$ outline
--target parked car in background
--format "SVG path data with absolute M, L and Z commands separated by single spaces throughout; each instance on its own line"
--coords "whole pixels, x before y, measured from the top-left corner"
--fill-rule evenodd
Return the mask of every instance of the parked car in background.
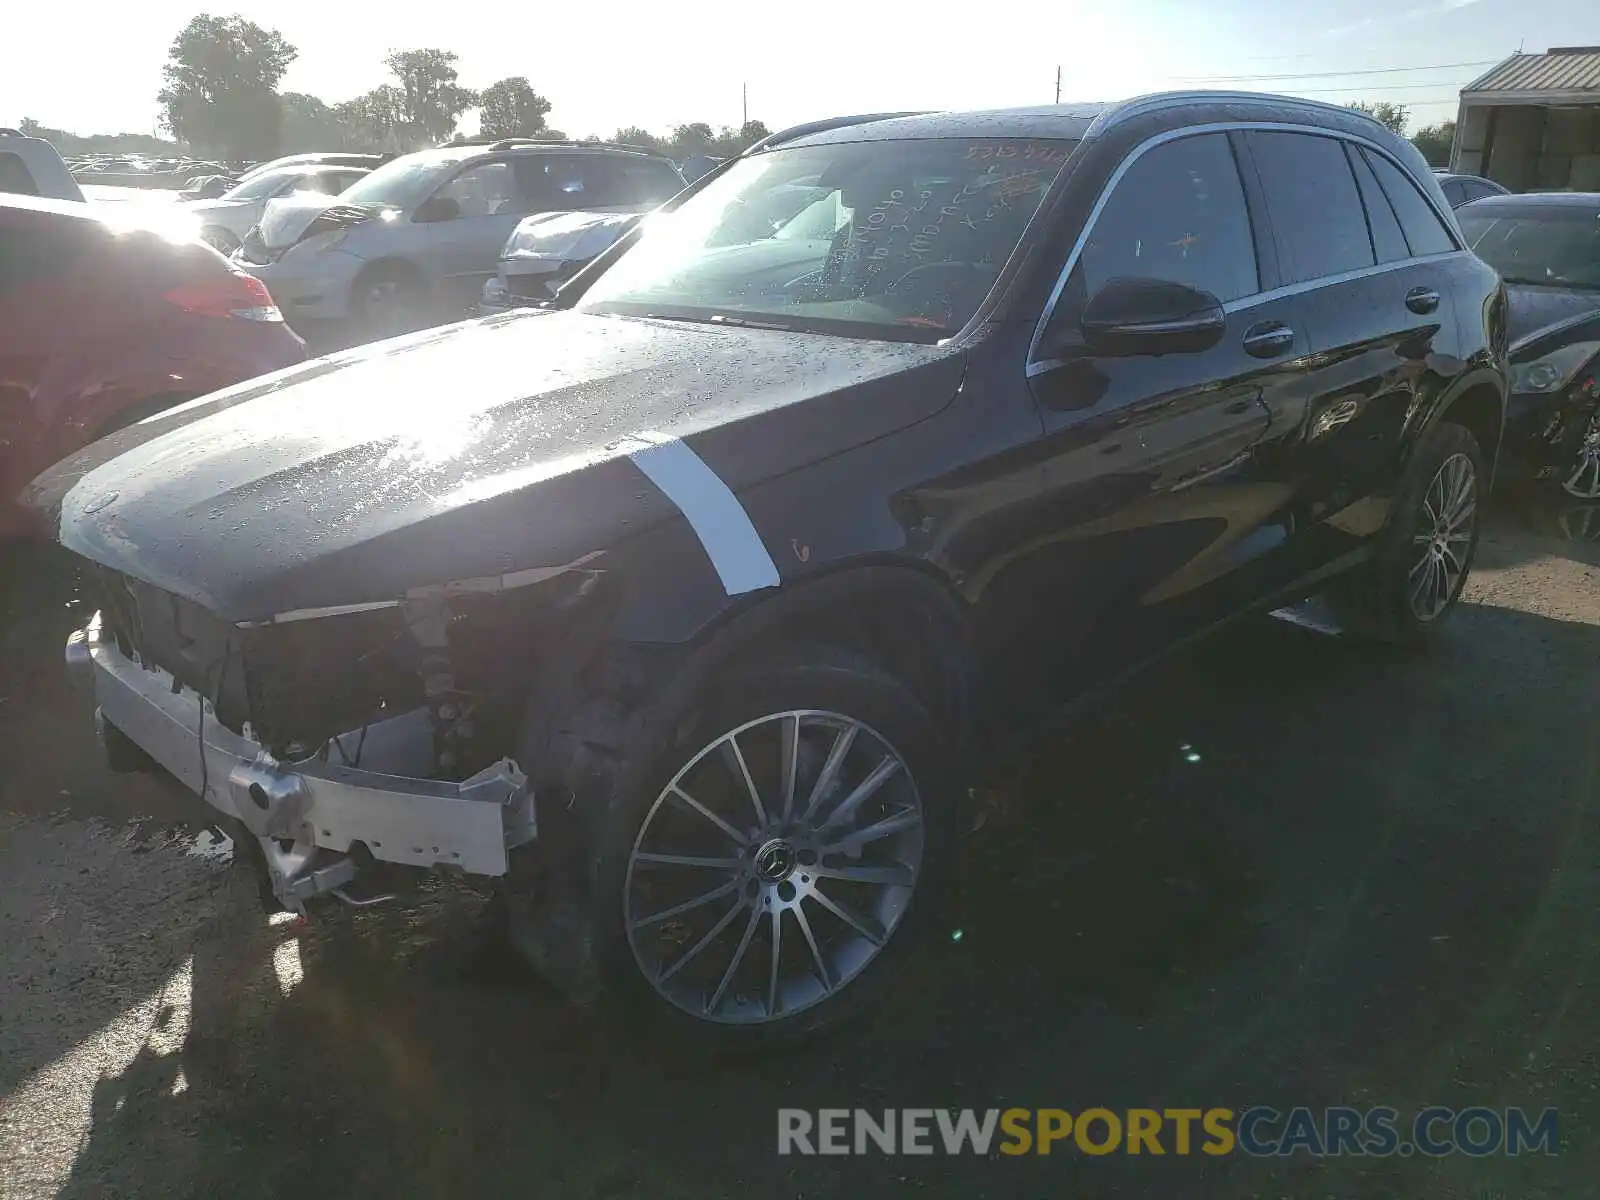
M 223 174 L 214 174 L 198 177 L 179 191 L 179 198 L 185 200 L 216 199 L 237 185 L 239 181 L 234 176 Z
M 1458 208 L 1467 203 L 1489 196 L 1510 194 L 1509 189 L 1491 180 L 1477 176 L 1458 174 L 1443 170 L 1436 170 L 1435 175 L 1442 191 L 1452 208 Z
M 74 177 L 53 145 L 44 139 L 26 136 L 14 129 L 0 127 L 0 195 L 25 195 L 72 201 L 83 201 L 83 195 Z
M 1533 193 L 1485 198 L 1458 209 L 1456 215 L 1471 248 L 1503 277 L 1509 296 L 1512 384 L 1507 433 L 1511 469 L 1518 473 L 1558 483 L 1566 493 L 1584 500 L 1600 499 L 1600 291 L 1600 193 Z
M 480 300 L 480 313 L 488 315 L 552 299 L 560 286 L 642 220 L 642 212 L 607 213 L 577 212 L 534 215 L 520 222 L 502 250 L 495 275 L 485 283 Z
M 113 754 L 176 774 L 253 859 L 279 906 L 362 901 L 388 876 L 440 867 L 498 881 L 514 945 L 574 997 L 607 1005 L 663 1046 L 729 1047 L 809 1034 L 865 1006 L 938 922 L 977 750 L 1011 745 L 1044 714 L 1230 620 L 1331 588 L 1349 632 L 1407 644 L 1427 641 L 1454 610 L 1474 559 L 1482 502 L 1499 453 L 1506 387 L 1503 285 L 1469 252 L 1418 150 L 1365 115 L 1308 101 L 1197 92 L 1118 104 L 924 116 L 839 126 L 742 157 L 652 215 L 542 308 L 428 331 L 221 393 L 64 464 L 32 489 L 33 501 L 97 583 L 99 614 L 68 646 L 69 663 L 98 699 Z M 430 203 L 470 164 L 427 156 L 384 169 L 425 172 L 402 213 Z M 799 187 L 812 199 L 775 227 L 739 215 L 785 209 L 772 193 Z M 568 178 L 566 164 L 531 156 L 499 165 Z
M 348 152 L 308 152 L 289 155 L 253 165 L 237 173 L 239 182 L 245 182 L 265 172 L 283 167 L 308 165 L 358 167 L 372 170 L 393 159 L 396 155 Z
M 149 227 L 152 211 L 0 196 L 0 536 L 25 532 L 17 497 L 26 482 L 54 462 L 96 438 L 194 397 L 304 360 L 305 344 L 284 325 L 264 286 L 203 243 L 182 240 L 172 228 Z
M 258 173 L 239 183 L 216 199 L 191 202 L 187 209 L 200 221 L 202 238 L 224 253 L 230 254 L 237 248 L 248 231 L 257 224 L 269 200 L 284 196 L 306 194 L 322 197 L 324 204 L 370 172 L 369 168 L 320 164 L 301 164 L 280 167 Z
M 371 172 L 333 202 L 315 196 L 274 200 L 234 255 L 237 263 L 265 281 L 292 324 L 304 329 L 326 322 L 349 322 L 362 337 L 375 337 L 477 313 L 484 284 L 494 274 L 502 249 L 519 223 L 530 214 L 576 211 L 633 212 L 662 203 L 685 185 L 670 161 L 641 151 L 591 143 L 558 143 L 509 138 L 489 145 L 448 147 L 406 155 Z

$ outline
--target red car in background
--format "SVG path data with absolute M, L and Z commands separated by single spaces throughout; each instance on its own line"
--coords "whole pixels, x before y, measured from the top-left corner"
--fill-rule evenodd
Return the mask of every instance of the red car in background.
M 88 442 L 186 400 L 305 360 L 305 344 L 285 325 L 265 286 L 188 233 L 163 228 L 153 211 L 143 214 L 6 194 L 0 196 L 0 537 L 32 533 L 16 499 L 30 479 Z

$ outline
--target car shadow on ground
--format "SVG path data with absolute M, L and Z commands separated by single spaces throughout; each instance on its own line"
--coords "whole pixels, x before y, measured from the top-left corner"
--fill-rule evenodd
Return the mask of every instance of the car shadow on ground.
M 341 915 L 303 929 L 264 923 L 246 879 L 218 876 L 215 907 L 195 934 L 186 1039 L 150 1037 L 124 1070 L 96 1084 L 90 1129 L 61 1196 L 276 1196 L 309 1187 L 324 1196 L 556 1194 L 579 1197 L 852 1196 L 904 1191 L 955 1197 L 1038 1195 L 1328 1196 L 1580 1195 L 1600 1171 L 1593 1141 L 1578 1133 L 1593 1116 L 1596 1053 L 1594 915 L 1600 895 L 1593 683 L 1600 628 L 1487 605 L 1465 605 L 1435 654 L 1401 660 L 1269 621 L 1246 623 L 1146 676 L 1115 704 L 1046 741 L 989 789 L 984 826 L 966 838 L 958 886 L 938 943 L 869 1021 L 776 1058 L 729 1064 L 655 1052 L 554 997 L 483 934 L 482 896 L 441 882 L 411 905 Z M 1251 1104 L 1559 1105 L 1569 1137 L 1559 1160 L 1090 1158 L 1071 1150 L 1029 1159 L 805 1158 L 776 1155 L 779 1107 L 1245 1107 Z
M 1478 565 L 1491 568 L 1516 566 L 1538 556 L 1554 556 L 1600 568 L 1600 501 L 1580 501 L 1552 490 L 1548 493 L 1534 496 L 1512 494 L 1497 497 L 1494 506 L 1494 520 L 1486 529 L 1478 551 Z

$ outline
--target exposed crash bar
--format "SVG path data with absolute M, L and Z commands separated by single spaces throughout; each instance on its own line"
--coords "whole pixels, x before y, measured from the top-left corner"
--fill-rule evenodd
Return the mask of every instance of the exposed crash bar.
M 534 838 L 533 795 L 524 775 L 507 759 L 459 783 L 397 776 L 319 762 L 280 764 L 258 744 L 223 727 L 192 689 L 174 690 L 172 676 L 137 664 L 100 636 L 99 615 L 69 640 L 65 656 L 78 684 L 93 695 L 105 719 L 220 814 L 238 819 L 254 834 L 343 853 L 363 842 L 377 860 L 412 866 L 449 865 L 477 875 L 498 876 L 506 873 L 508 850 Z

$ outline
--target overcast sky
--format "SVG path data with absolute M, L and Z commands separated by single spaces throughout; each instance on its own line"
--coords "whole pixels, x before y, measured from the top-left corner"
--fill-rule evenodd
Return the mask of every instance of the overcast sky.
M 906 0 L 877 4 L 763 4 L 740 0 L 489 3 L 348 4 L 330 0 L 225 0 L 208 11 L 235 12 L 279 31 L 300 51 L 283 84 L 337 103 L 385 81 L 381 58 L 391 48 L 435 47 L 458 52 L 462 83 L 480 87 L 506 75 L 524 75 L 554 104 L 549 123 L 573 135 L 608 134 L 629 123 L 660 131 L 687 121 L 738 124 L 742 84 L 749 83 L 749 115 L 776 126 L 844 112 L 910 108 L 971 108 L 1051 102 L 1059 63 L 1065 101 L 1098 101 L 1180 86 L 1224 86 L 1312 95 L 1326 100 L 1384 99 L 1411 105 L 1416 125 L 1453 117 L 1458 86 L 1513 51 L 1600 41 L 1599 0 L 964 0 Z M 152 131 L 162 64 L 175 33 L 200 9 L 195 0 L 64 3 L 17 0 L 3 17 L 4 69 L 0 71 L 0 126 L 28 117 L 75 132 Z M 1421 67 L 1384 74 L 1330 74 Z

